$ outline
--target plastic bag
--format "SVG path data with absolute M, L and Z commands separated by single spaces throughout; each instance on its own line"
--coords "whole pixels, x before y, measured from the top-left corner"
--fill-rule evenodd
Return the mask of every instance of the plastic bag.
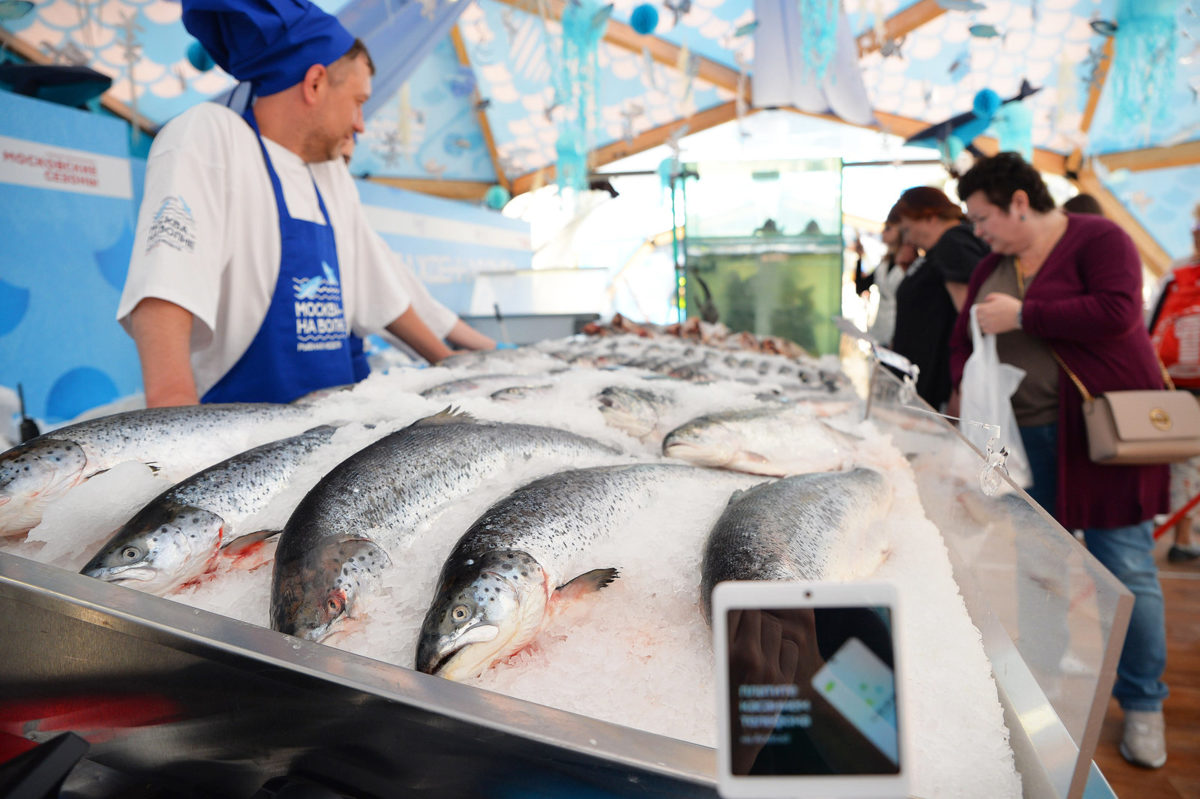
M 960 414 L 962 434 L 982 452 L 986 453 L 989 440 L 996 435 L 1001 445 L 1008 450 L 1008 456 L 1005 464 L 1011 480 L 1024 489 L 1032 485 L 1032 475 L 1010 399 L 1026 374 L 1023 369 L 1000 361 L 997 352 L 995 335 L 981 333 L 976 316 L 976 307 L 970 308 L 970 322 L 973 344 L 973 352 L 965 364 L 960 385 Z

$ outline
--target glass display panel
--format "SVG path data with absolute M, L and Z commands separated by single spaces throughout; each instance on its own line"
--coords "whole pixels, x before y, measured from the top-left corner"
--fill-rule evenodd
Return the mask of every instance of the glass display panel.
M 985 458 L 944 418 L 931 409 L 886 368 L 876 368 L 864 358 L 856 367 L 846 369 L 859 380 L 870 399 L 869 416 L 892 431 L 895 442 L 912 464 L 926 515 L 941 531 L 968 610 L 982 634 L 999 688 L 1018 709 L 1031 709 L 1019 719 L 1036 745 L 1049 720 L 1059 722 L 1079 751 L 1069 766 L 1071 784 L 1085 778 L 1103 721 L 1132 604 L 1132 594 L 1088 552 L 1085 546 L 1004 475 L 998 476 L 999 491 L 991 496 L 982 488 Z M 1038 752 L 1051 774 L 1062 749 Z M 1002 629 L 1003 642 L 988 634 L 989 629 Z

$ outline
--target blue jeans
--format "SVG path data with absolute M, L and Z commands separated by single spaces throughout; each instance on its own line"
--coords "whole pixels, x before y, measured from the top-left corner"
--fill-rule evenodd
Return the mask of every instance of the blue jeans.
M 1019 428 L 1021 437 L 1031 469 L 1033 484 L 1026 492 L 1051 515 L 1055 514 L 1055 501 L 1057 494 L 1057 423 L 1052 423 L 1047 425 L 1024 427 Z
M 1166 644 L 1163 596 L 1153 556 L 1153 519 L 1138 524 L 1117 528 L 1084 530 L 1086 546 L 1093 555 L 1134 594 L 1134 603 L 1128 629 L 1117 668 L 1117 679 L 1112 692 L 1123 708 L 1127 710 L 1158 711 L 1169 691 L 1161 679 L 1166 663 Z
M 1123 709 L 1159 711 L 1168 691 L 1161 679 L 1166 664 L 1166 647 L 1163 597 L 1153 556 L 1153 520 L 1147 520 L 1138 524 L 1117 528 L 1084 530 L 1085 546 L 1098 561 L 1134 594 L 1134 605 L 1118 666 L 1113 692 Z M 1021 434 L 1031 468 L 1034 483 L 1026 492 L 1053 516 L 1057 492 L 1057 424 L 1021 428 Z

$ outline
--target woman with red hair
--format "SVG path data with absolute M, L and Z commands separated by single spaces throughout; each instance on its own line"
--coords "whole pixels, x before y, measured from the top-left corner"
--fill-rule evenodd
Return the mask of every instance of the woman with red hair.
M 902 240 L 924 250 L 924 259 L 911 266 L 896 291 L 896 319 L 892 342 L 893 349 L 920 368 L 916 386 L 917 393 L 935 409 L 942 409 L 950 398 L 949 339 L 973 269 L 988 251 L 988 247 L 973 234 L 962 209 L 941 191 L 931 187 L 913 187 L 904 192 L 892 211 L 898 218 Z

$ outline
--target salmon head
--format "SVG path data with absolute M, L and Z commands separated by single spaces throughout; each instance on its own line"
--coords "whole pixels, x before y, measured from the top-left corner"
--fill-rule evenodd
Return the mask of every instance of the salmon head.
M 73 487 L 84 481 L 88 460 L 82 448 L 73 441 L 53 438 L 48 433 L 0 454 L 0 537 L 23 534 L 40 523 L 45 507 Z
M 545 617 L 550 590 L 544 570 L 532 556 L 520 551 L 501 550 L 476 558 L 452 558 L 443 570 L 439 589 L 426 615 L 419 638 L 416 665 L 420 671 L 456 681 L 477 676 L 493 664 L 521 650 L 536 636 Z

